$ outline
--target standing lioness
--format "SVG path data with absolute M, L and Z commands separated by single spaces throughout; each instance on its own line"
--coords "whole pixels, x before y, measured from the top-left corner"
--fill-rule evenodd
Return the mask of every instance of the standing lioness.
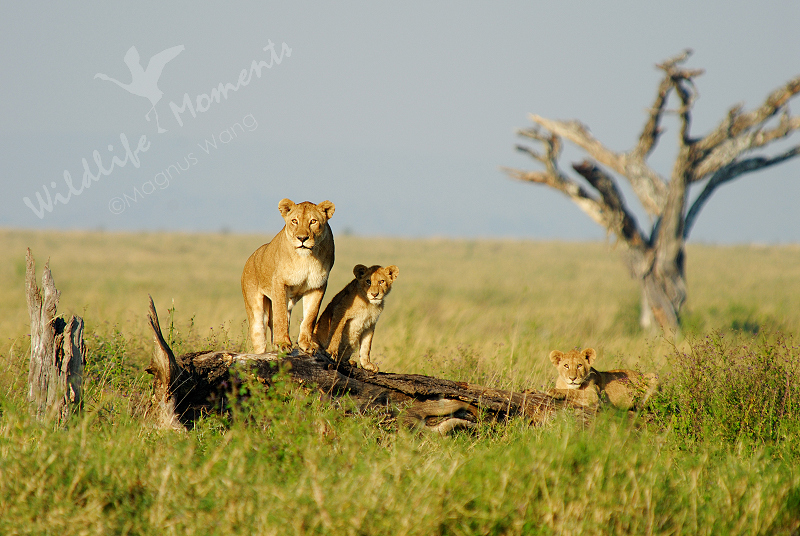
M 332 232 L 327 222 L 333 215 L 336 206 L 328 200 L 316 205 L 310 202 L 295 203 L 288 199 L 282 199 L 277 207 L 287 224 L 270 242 L 259 247 L 249 258 L 245 264 L 242 276 L 242 290 L 249 322 L 251 339 L 255 353 L 265 353 L 267 343 L 265 321 L 271 332 L 273 344 L 283 351 L 291 350 L 292 345 L 289 334 L 289 321 L 291 310 L 299 299 L 303 297 L 303 318 L 297 345 L 305 352 L 312 353 L 319 348 L 313 338 L 314 327 L 327 284 L 328 277 L 334 262 L 334 241 Z

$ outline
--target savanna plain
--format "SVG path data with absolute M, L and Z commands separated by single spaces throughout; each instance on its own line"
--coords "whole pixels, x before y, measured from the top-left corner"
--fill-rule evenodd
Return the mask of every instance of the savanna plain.
M 547 389 L 555 383 L 555 371 L 546 357 L 551 350 L 591 346 L 598 350 L 597 369 L 631 368 L 659 373 L 661 390 L 639 413 L 604 409 L 588 424 L 567 411 L 536 428 L 517 418 L 442 437 L 402 428 L 380 416 L 322 400 L 316 392 L 279 379 L 269 392 L 254 390 L 223 415 L 207 415 L 186 432 L 158 430 L 150 410 L 152 378 L 144 372 L 153 350 L 146 322 L 148 294 L 153 296 L 167 337 L 176 353 L 208 349 L 247 350 L 249 345 L 239 280 L 246 257 L 273 235 L 0 231 L 0 534 L 722 534 L 798 534 L 800 525 L 800 247 L 689 245 L 687 255 L 688 301 L 679 338 L 638 330 L 639 284 L 630 279 L 613 244 L 496 240 L 392 239 L 337 235 L 335 262 L 324 304 L 351 279 L 354 264 L 395 264 L 401 269 L 375 333 L 371 358 L 382 371 L 425 374 L 507 389 Z M 37 260 L 37 281 L 48 258 L 60 297 L 59 313 L 84 317 L 87 352 L 84 412 L 59 428 L 30 418 L 25 400 L 30 342 L 24 288 L 26 246 Z M 293 314 L 293 337 L 302 311 Z

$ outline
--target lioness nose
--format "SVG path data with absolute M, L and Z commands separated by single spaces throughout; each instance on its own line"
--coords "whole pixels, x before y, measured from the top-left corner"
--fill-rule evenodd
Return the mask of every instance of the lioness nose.
M 307 235 L 303 236 L 297 236 L 297 239 L 302 243 L 304 243 L 307 239 L 308 241 L 309 236 Z

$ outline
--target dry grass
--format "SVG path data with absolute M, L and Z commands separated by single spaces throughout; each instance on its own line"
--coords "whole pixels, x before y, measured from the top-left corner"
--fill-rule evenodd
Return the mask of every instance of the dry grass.
M 517 385 L 549 382 L 550 370 L 545 356 L 551 349 L 593 346 L 599 350 L 602 366 L 637 365 L 660 367 L 668 347 L 637 330 L 638 286 L 627 274 L 616 252 L 608 244 L 481 240 L 410 240 L 337 236 L 337 260 L 331 275 L 328 299 L 351 279 L 354 264 L 398 264 L 401 272 L 378 327 L 372 353 L 383 370 L 430 373 L 461 368 Z M 24 299 L 25 248 L 30 246 L 37 261 L 38 275 L 49 257 L 57 287 L 62 291 L 60 312 L 81 314 L 93 330 L 115 325 L 126 337 L 148 339 L 144 322 L 148 293 L 152 295 L 162 314 L 174 306 L 176 324 L 185 331 L 192 321 L 194 335 L 202 338 L 221 327 L 241 339 L 247 330 L 239 283 L 243 262 L 268 236 L 160 233 L 44 232 L 4 230 L 0 232 L 0 330 L 7 339 L 18 340 L 26 334 L 28 322 Z M 800 311 L 793 305 L 800 294 L 800 247 L 730 247 L 690 246 L 688 254 L 688 281 L 687 332 L 734 328 L 755 330 L 764 325 L 795 332 L 800 328 Z

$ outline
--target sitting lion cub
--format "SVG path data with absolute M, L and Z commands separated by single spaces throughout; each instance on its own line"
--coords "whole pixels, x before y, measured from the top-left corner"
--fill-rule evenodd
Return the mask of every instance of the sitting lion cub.
M 593 347 L 582 350 L 572 350 L 566 353 L 555 350 L 549 354 L 549 358 L 559 373 L 555 388 L 550 389 L 547 394 L 558 399 L 566 399 L 577 403 L 585 407 L 595 407 L 599 405 L 601 392 L 605 392 L 611 404 L 617 408 L 626 410 L 634 409 L 637 405 L 641 407 L 657 388 L 657 377 L 654 373 L 643 374 L 630 370 L 598 371 L 592 367 L 597 355 Z
M 374 372 L 378 372 L 378 367 L 370 361 L 371 344 L 376 323 L 384 307 L 384 298 L 390 292 L 392 284 L 399 274 L 399 268 L 393 265 L 386 267 L 375 265 L 369 268 L 360 264 L 354 267 L 355 279 L 334 297 L 317 321 L 315 335 L 319 344 L 336 360 L 347 359 L 352 366 L 358 365 L 355 359 L 350 359 L 354 352 L 358 351 L 362 368 Z

